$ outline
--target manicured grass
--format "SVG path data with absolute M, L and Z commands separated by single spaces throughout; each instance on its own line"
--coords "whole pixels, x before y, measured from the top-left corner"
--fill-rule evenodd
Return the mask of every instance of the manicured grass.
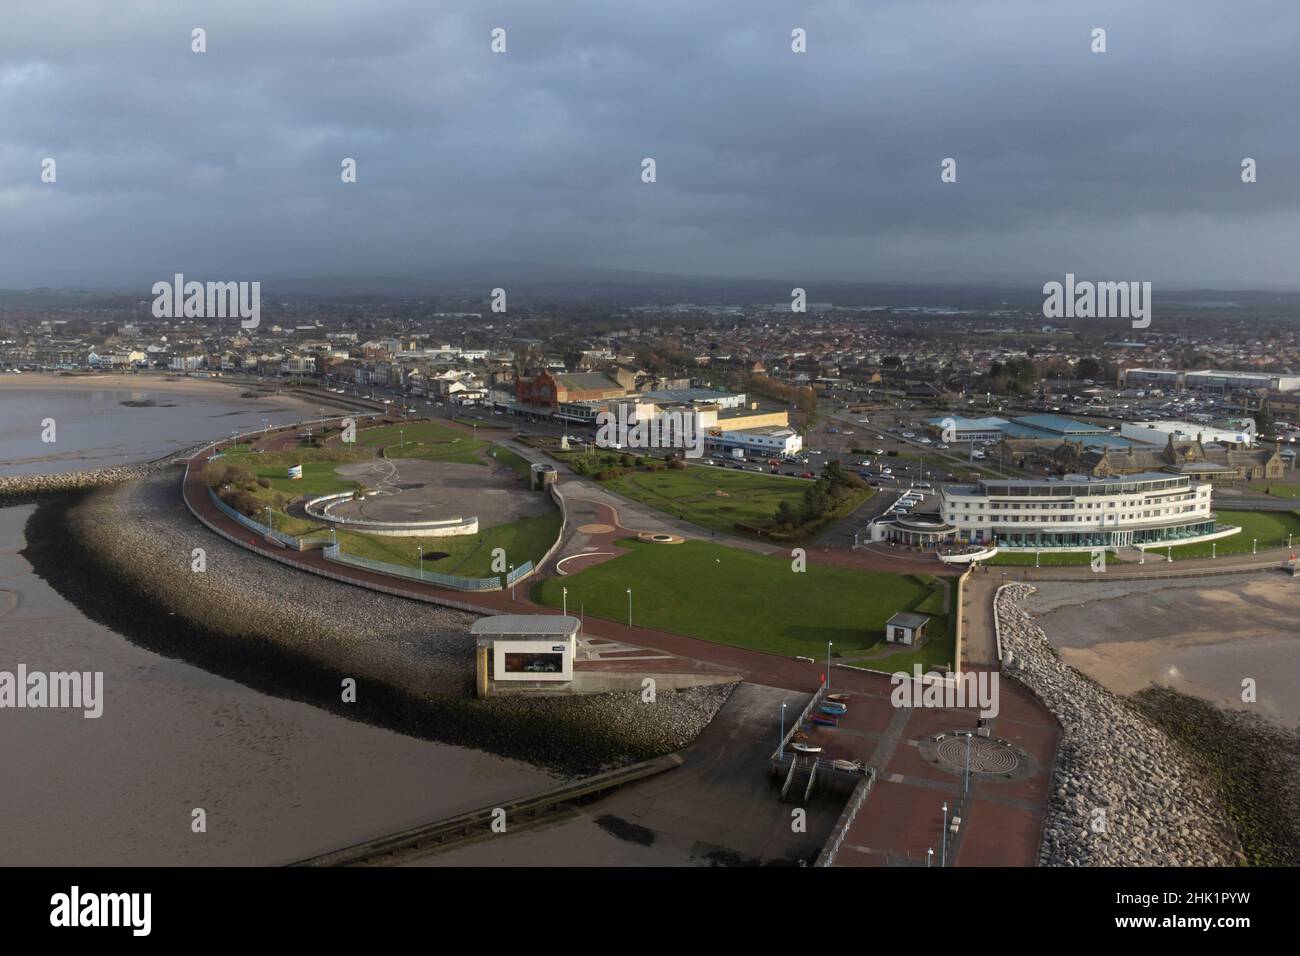
M 1271 484 L 1267 486 L 1268 494 L 1276 497 L 1293 499 L 1300 498 L 1300 484 Z
M 417 568 L 419 564 L 418 546 L 422 546 L 425 554 L 423 565 L 425 570 L 470 577 L 489 577 L 499 573 L 492 569 L 492 551 L 498 547 L 505 550 L 507 566 L 518 566 L 529 560 L 538 561 L 555 541 L 560 529 L 561 515 L 556 511 L 541 516 L 526 518 L 480 531 L 479 535 L 442 537 L 391 537 L 338 531 L 338 540 L 343 551 L 368 559 Z
M 302 537 L 317 531 L 328 531 L 329 525 L 319 521 L 292 517 L 282 511 L 273 509 L 273 518 L 272 525 L 275 530 L 294 537 Z
M 455 417 L 451 420 L 461 424 L 472 427 L 496 429 L 509 429 L 512 425 L 503 421 L 479 420 L 471 418 L 459 417 Z
M 335 471 L 337 463 L 331 462 L 304 462 L 303 467 L 303 476 L 300 480 L 287 478 L 287 467 L 263 467 L 257 469 L 257 476 L 269 479 L 274 490 L 287 494 L 313 496 L 355 490 L 359 487 L 357 482 L 339 477 Z
M 1294 536 L 1296 541 L 1300 541 L 1300 512 L 1248 512 L 1216 510 L 1217 524 L 1239 526 L 1242 530 L 1234 535 L 1211 542 L 1172 547 L 1172 555 L 1175 560 L 1184 559 L 1210 557 L 1213 550 L 1219 556 L 1252 552 L 1252 541 L 1257 540 L 1259 550 L 1286 546 L 1288 533 Z M 1168 551 L 1163 547 L 1148 549 L 1149 554 L 1164 556 Z
M 729 533 L 737 533 L 736 523 L 763 529 L 771 528 L 774 514 L 781 501 L 787 501 L 798 510 L 802 505 L 804 492 L 813 484 L 809 481 L 745 471 L 704 466 L 693 466 L 688 468 L 630 472 L 600 485 L 663 512 L 704 527 Z M 871 489 L 865 488 L 834 517 L 846 514 L 871 495 Z
M 621 542 L 630 552 L 569 576 L 548 578 L 533 588 L 533 600 L 555 607 L 562 606 L 561 588 L 568 588 L 567 609 L 617 621 L 627 621 L 627 588 L 632 588 L 633 623 L 726 644 L 787 655 L 824 659 L 831 640 L 837 657 L 863 652 L 882 640 L 885 621 L 899 610 L 910 610 L 929 598 L 932 579 L 809 564 L 805 572 L 795 572 L 788 557 L 763 555 L 701 541 L 669 545 L 627 539 Z
M 417 442 L 428 444 L 439 444 L 452 442 L 456 440 L 470 440 L 470 436 L 461 430 L 452 428 L 443 423 L 431 421 L 415 421 L 404 424 L 359 429 L 356 436 L 358 445 L 370 447 L 384 447 L 399 444 L 403 439 L 407 445 Z
M 884 657 L 878 657 L 857 661 L 856 665 L 891 674 L 901 671 L 911 675 L 915 664 L 920 663 L 923 674 L 935 669 L 943 671 L 954 665 L 954 636 L 945 629 L 937 629 L 943 622 L 935 620 L 929 627 L 936 629 L 931 631 L 925 643 L 919 648 L 904 651 Z M 880 647 L 886 646 L 881 642 Z
M 525 478 L 529 478 L 531 474 L 531 463 L 516 453 L 508 449 L 498 447 L 488 452 L 488 456 L 496 460 L 498 466 L 509 468 Z
M 371 448 L 383 447 L 387 457 L 431 459 L 473 464 L 485 464 L 480 452 L 492 443 L 481 439 L 474 439 L 462 431 L 437 422 L 414 422 L 407 424 L 368 429 L 358 432 L 356 445 Z
M 482 465 L 488 464 L 483 452 L 492 443 L 481 441 L 476 442 L 466 438 L 463 442 L 440 445 L 414 445 L 408 442 L 403 449 L 395 445 L 386 449 L 386 457 L 393 459 L 420 459 Z
M 266 479 L 270 484 L 270 488 L 252 487 L 249 492 L 278 511 L 282 496 L 310 496 L 355 490 L 359 487 L 357 482 L 341 478 L 334 472 L 338 464 L 369 458 L 369 453 L 350 449 L 326 448 L 290 452 L 230 454 L 211 463 L 208 468 L 216 468 L 226 463 L 247 466 L 259 479 Z M 289 466 L 303 465 L 303 479 L 290 479 L 287 474 Z M 277 519 L 276 528 L 295 535 L 300 532 L 290 530 Z M 283 515 L 285 523 L 290 520 L 287 515 Z

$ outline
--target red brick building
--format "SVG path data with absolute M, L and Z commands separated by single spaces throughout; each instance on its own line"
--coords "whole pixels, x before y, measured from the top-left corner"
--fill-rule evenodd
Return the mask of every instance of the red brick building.
M 630 391 L 600 373 L 559 374 L 553 375 L 544 371 L 535 376 L 516 379 L 516 401 L 524 404 L 550 406 L 575 401 L 597 401 L 623 397 Z

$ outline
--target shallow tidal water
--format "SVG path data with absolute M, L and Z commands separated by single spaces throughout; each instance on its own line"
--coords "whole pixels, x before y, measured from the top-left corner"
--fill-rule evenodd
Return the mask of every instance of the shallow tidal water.
M 35 505 L 0 508 L 0 670 L 103 672 L 103 715 L 87 720 L 81 710 L 0 708 L 0 762 L 6 781 L 0 792 L 0 865 L 225 865 L 286 863 L 401 829 L 547 788 L 555 778 L 528 764 L 464 748 L 425 741 L 351 720 L 300 702 L 279 699 L 143 648 L 85 616 L 38 577 L 22 555 L 25 525 Z M 10 391 L 0 396 L 0 474 L 52 472 L 113 464 L 100 453 L 121 450 L 108 436 L 123 436 L 130 460 L 143 460 L 228 433 L 233 427 L 255 427 L 274 411 L 283 421 L 302 417 L 302 410 L 237 399 L 246 409 L 232 417 L 225 397 L 190 399 L 175 408 L 131 408 L 118 404 L 130 395 L 92 390 L 61 399 Z M 81 419 L 90 429 L 79 451 L 70 440 L 57 461 L 13 463 L 14 429 L 27 433 L 30 416 L 52 409 L 68 423 Z M 174 428 L 149 434 L 148 414 L 169 414 Z M 192 831 L 194 809 L 206 813 L 206 833 Z M 172 394 L 156 394 L 161 403 L 178 399 Z

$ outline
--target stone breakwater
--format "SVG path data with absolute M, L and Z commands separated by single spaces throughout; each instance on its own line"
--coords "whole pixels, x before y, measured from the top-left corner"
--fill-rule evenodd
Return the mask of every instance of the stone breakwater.
M 13 499 L 27 499 L 41 496 L 97 487 L 142 478 L 162 467 L 161 463 L 149 463 L 137 465 L 126 465 L 100 469 L 56 474 L 0 476 L 0 498 L 7 504 L 14 503 Z
M 343 715 L 431 739 L 500 753 L 565 773 L 587 773 L 681 749 L 703 730 L 730 694 L 730 685 L 659 694 L 655 705 L 642 704 L 638 693 L 550 698 L 473 699 L 473 641 L 468 632 L 472 614 L 349 586 L 288 568 L 226 541 L 197 522 L 181 502 L 179 473 L 159 471 L 140 479 L 93 490 L 70 502 L 48 499 L 29 523 L 27 556 L 39 574 L 86 613 L 145 646 L 275 695 L 305 701 Z M 341 682 L 346 676 L 357 680 L 357 702 L 342 703 Z M 202 549 L 203 571 L 194 571 L 195 549 Z
M 1236 838 L 1218 795 L 1182 749 L 1125 701 L 1062 662 L 1038 625 L 1017 605 L 1035 589 L 1026 585 L 1010 585 L 1001 591 L 994 606 L 1000 629 L 1005 674 L 1025 684 L 1059 720 L 1063 728 L 1040 851 L 1040 864 L 1066 866 L 1230 866 L 1242 861 Z
M 47 496 L 117 484 L 145 478 L 174 465 L 190 455 L 190 451 L 186 451 L 152 461 L 128 464 L 97 469 L 51 474 L 0 476 L 0 505 L 23 503 Z

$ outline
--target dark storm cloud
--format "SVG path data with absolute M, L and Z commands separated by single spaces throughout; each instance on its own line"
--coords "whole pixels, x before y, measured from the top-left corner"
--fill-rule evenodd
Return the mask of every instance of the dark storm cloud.
M 538 262 L 712 274 L 945 280 L 1091 273 L 1192 283 L 1296 284 L 1295 48 L 1300 12 L 1294 3 L 1099 3 L 1004 0 L 800 3 L 776 0 L 605 2 L 221 2 L 205 3 L 56 2 L 5 9 L 0 44 L 0 284 L 128 282 L 171 273 L 368 274 L 412 271 L 453 262 Z M 191 54 L 188 34 L 196 25 L 208 31 L 209 53 Z M 498 25 L 508 30 L 508 53 L 492 55 L 488 35 Z M 1259 160 L 1260 183 L 1240 183 L 1242 157 Z M 359 184 L 339 182 L 342 157 L 358 159 Z M 58 160 L 58 184 L 38 182 L 42 157 Z M 958 183 L 939 183 L 939 161 L 957 158 Z M 1091 28 L 1107 29 L 1109 52 L 1089 52 Z M 809 53 L 790 53 L 792 28 L 807 29 Z M 657 159 L 658 183 L 639 182 L 643 156 Z

